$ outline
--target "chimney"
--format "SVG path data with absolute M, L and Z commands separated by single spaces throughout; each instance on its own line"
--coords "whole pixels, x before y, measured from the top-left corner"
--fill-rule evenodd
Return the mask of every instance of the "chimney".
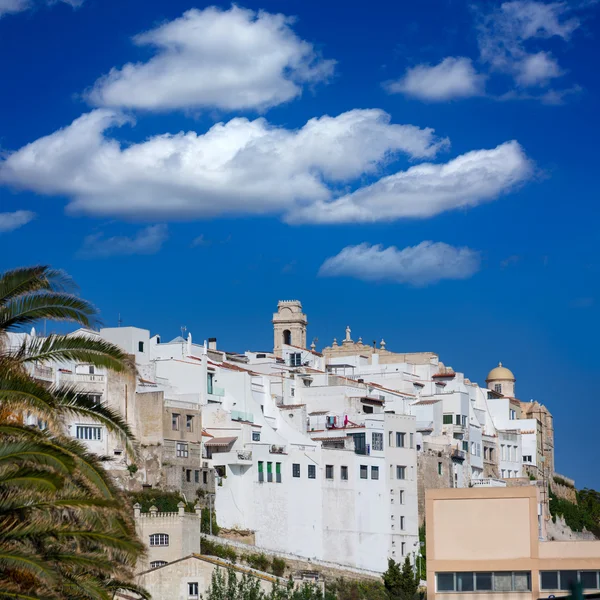
M 216 350 L 217 348 L 217 338 L 215 337 L 208 339 L 208 349 L 211 350 Z

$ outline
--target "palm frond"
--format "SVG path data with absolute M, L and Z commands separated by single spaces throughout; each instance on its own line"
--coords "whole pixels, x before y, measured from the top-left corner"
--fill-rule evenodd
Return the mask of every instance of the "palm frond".
M 62 271 L 52 269 L 48 266 L 40 265 L 35 266 L 19 268 L 4 272 L 0 277 L 0 305 L 4 305 L 8 301 L 17 296 L 24 294 L 28 294 L 42 290 L 49 290 L 63 292 L 75 292 L 76 286 L 72 279 Z
M 126 370 L 134 370 L 135 366 L 129 355 L 117 346 L 104 340 L 96 339 L 82 335 L 69 336 L 65 335 L 51 335 L 45 338 L 32 338 L 25 340 L 15 355 L 22 363 L 45 362 L 59 362 L 70 361 L 87 363 L 114 371 L 119 372 Z
M 92 304 L 74 295 L 58 292 L 38 292 L 18 296 L 10 300 L 0 307 L 0 330 L 7 331 L 14 330 L 25 325 L 29 325 L 41 319 L 74 322 L 87 327 L 97 324 L 96 317 L 97 311 Z

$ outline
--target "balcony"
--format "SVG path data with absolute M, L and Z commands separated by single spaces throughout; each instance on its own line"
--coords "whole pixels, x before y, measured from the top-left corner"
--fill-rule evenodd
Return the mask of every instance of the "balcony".
M 73 383 L 77 384 L 88 383 L 99 383 L 104 384 L 105 380 L 105 375 L 101 374 L 85 374 L 69 373 L 61 372 L 60 376 L 60 380 L 65 383 Z
M 253 423 L 254 421 L 253 413 L 246 412 L 233 410 L 231 412 L 231 419 L 234 421 L 241 421 L 246 422 Z
M 269 451 L 272 454 L 286 454 L 286 446 L 283 446 L 271 445 Z
M 251 466 L 252 464 L 253 456 L 252 451 L 235 450 L 225 453 L 219 453 L 218 456 L 219 460 L 229 465 Z
M 506 487 L 507 485 L 505 481 L 499 479 L 493 478 L 483 478 L 481 479 L 472 479 L 471 482 L 472 487 Z
M 40 380 L 53 382 L 54 378 L 54 370 L 49 367 L 40 366 L 36 365 L 33 370 L 33 377 Z

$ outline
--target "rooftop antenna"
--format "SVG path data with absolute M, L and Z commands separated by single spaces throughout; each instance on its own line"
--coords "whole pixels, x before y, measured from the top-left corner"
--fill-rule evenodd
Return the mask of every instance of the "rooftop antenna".
M 181 337 L 185 339 L 185 332 L 187 331 L 187 327 L 186 326 L 182 326 L 180 327 L 181 333 Z
M 118 327 L 121 327 L 122 323 L 121 314 L 120 312 L 118 315 Z

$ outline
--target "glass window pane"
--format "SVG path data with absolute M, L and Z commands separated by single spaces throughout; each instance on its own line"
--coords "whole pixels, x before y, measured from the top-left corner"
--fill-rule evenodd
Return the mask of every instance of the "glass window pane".
M 514 591 L 522 592 L 531 590 L 531 576 L 530 572 L 514 572 Z
M 454 591 L 454 573 L 437 573 L 437 591 L 440 592 L 447 591 Z
M 541 590 L 558 590 L 558 571 L 541 571 Z
M 580 571 L 580 581 L 584 589 L 598 589 L 598 571 Z
M 476 580 L 476 591 L 492 591 L 492 572 L 481 572 L 475 574 Z
M 512 591 L 512 572 L 495 572 L 493 579 L 493 585 L 494 591 L 501 592 L 505 592 Z
M 456 575 L 456 581 L 457 591 L 461 592 L 472 591 L 474 590 L 474 580 L 472 572 L 457 572 Z
M 572 570 L 566 571 L 560 571 L 560 590 L 570 590 L 572 585 L 577 582 L 577 571 Z

